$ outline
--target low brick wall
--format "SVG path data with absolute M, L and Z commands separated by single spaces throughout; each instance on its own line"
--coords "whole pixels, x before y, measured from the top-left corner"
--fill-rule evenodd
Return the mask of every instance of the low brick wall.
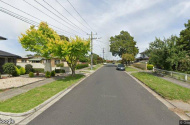
M 144 70 L 147 70 L 147 63 L 134 63 L 133 66 Z

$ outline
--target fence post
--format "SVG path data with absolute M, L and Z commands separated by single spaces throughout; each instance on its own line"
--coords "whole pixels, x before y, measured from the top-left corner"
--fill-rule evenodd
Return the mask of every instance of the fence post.
M 153 66 L 153 73 L 155 71 Z
M 172 74 L 173 76 L 172 70 L 170 74 L 171 76 L 172 77 L 173 77 Z
M 187 74 L 185 74 L 185 81 L 187 81 Z

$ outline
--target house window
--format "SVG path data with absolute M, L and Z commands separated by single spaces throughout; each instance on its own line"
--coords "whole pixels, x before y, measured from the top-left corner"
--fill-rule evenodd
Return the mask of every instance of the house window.
M 60 64 L 60 60 L 55 60 L 55 64 Z
M 40 61 L 32 61 L 32 63 L 40 63 Z
M 44 63 L 50 63 L 52 61 L 48 60 L 43 60 Z

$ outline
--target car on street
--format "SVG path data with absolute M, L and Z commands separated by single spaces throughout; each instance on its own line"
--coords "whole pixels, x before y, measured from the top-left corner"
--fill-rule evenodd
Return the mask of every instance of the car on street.
M 118 64 L 116 69 L 118 70 L 125 71 L 125 65 L 123 64 Z

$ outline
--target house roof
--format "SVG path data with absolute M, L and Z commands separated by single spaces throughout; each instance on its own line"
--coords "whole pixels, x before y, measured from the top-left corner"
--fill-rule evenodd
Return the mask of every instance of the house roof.
M 20 56 L 10 53 L 0 50 L 0 57 L 11 57 L 22 58 Z
M 44 58 L 33 58 L 31 59 L 27 59 L 30 61 L 40 61 Z
M 6 40 L 8 39 L 0 36 L 0 40 Z

